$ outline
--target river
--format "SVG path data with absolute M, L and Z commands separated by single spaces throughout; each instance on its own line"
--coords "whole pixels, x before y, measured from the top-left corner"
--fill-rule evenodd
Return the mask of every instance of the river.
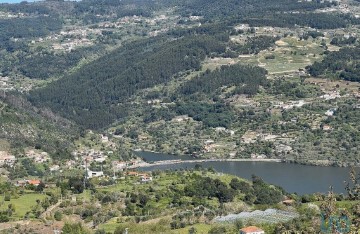
M 235 175 L 243 178 L 250 179 L 253 174 L 259 176 L 267 182 L 273 184 L 283 187 L 287 192 L 301 194 L 299 195 L 319 192 L 324 193 L 328 192 L 330 186 L 333 186 L 334 191 L 338 193 L 345 193 L 345 186 L 344 181 L 349 181 L 349 168 L 337 167 L 324 167 L 285 163 L 265 162 L 231 162 L 224 161 L 220 162 L 208 162 L 196 163 L 206 167 L 212 167 L 218 172 Z M 175 160 L 179 159 L 184 160 L 191 160 L 191 156 L 177 156 L 164 154 L 160 154 L 148 152 L 136 152 L 137 155 L 149 162 L 168 160 Z M 196 164 L 188 161 L 180 164 L 161 165 L 144 168 L 142 170 L 149 171 L 159 169 L 159 170 L 189 168 L 193 168 Z

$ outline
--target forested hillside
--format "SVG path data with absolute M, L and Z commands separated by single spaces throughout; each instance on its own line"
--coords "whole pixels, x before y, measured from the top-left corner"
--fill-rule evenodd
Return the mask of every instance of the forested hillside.
M 357 4 L 350 8 L 342 3 L 313 1 L 273 0 L 236 1 L 232 0 L 157 0 L 153 1 L 141 0 L 84 0 L 80 1 L 43 1 L 34 3 L 0 4 L 0 35 L 2 59 L 0 63 L 0 86 L 6 94 L 24 96 L 39 110 L 47 110 L 70 121 L 83 128 L 118 137 L 111 146 L 100 146 L 102 150 L 117 151 L 111 147 L 117 144 L 125 147 L 127 152 L 135 148 L 161 152 L 182 154 L 187 153 L 205 157 L 255 157 L 278 158 L 308 163 L 312 158 L 338 160 L 337 156 L 321 148 L 318 144 L 334 149 L 333 138 L 347 126 L 332 122 L 337 105 L 351 108 L 355 87 L 344 87 L 340 84 L 319 86 L 309 76 L 358 81 L 358 32 Z M 345 93 L 350 100 L 327 102 L 309 109 L 297 109 L 323 100 L 329 95 L 339 97 Z M 323 142 L 315 138 L 306 137 L 312 134 L 318 136 L 331 136 L 331 140 Z M 351 156 L 356 149 L 347 136 L 344 145 L 351 147 Z M 77 130 L 68 132 L 73 140 L 77 137 Z M 35 138 L 28 145 L 33 144 L 39 140 Z M 94 146 L 85 140 L 87 147 Z M 340 126 L 335 130 L 330 124 Z
M 55 111 L 69 118 L 73 119 L 86 127 L 95 128 L 103 127 L 113 122 L 116 118 L 123 117 L 126 111 L 121 106 L 124 101 L 136 93 L 136 91 L 169 81 L 175 74 L 189 70 L 199 70 L 201 61 L 208 55 L 213 54 L 217 54 L 225 52 L 225 46 L 220 42 L 211 37 L 199 36 L 195 36 L 168 42 L 166 38 L 157 38 L 147 39 L 142 41 L 131 43 L 83 67 L 76 72 L 61 80 L 52 83 L 43 89 L 36 90 L 30 93 L 30 100 L 35 103 L 49 105 Z
M 260 85 L 264 85 L 266 82 L 265 73 L 266 75 L 266 70 L 258 67 L 254 67 L 237 65 L 231 66 L 223 66 L 219 69 L 212 72 L 208 70 L 204 73 L 183 84 L 180 90 L 181 93 L 185 95 L 189 95 L 193 94 L 197 92 L 201 92 L 205 94 L 211 94 L 218 89 L 222 87 L 230 87 L 235 86 L 236 88 L 233 92 L 233 94 L 243 94 L 252 95 L 256 94 Z
M 309 73 L 314 76 L 321 76 L 329 74 L 332 76 L 336 76 L 342 79 L 349 81 L 355 81 L 360 82 L 360 47 L 358 46 L 354 48 L 350 48 L 346 47 L 339 50 L 335 52 L 331 52 L 326 56 L 324 60 L 320 62 L 316 62 L 311 66 L 308 67 Z
M 73 142 L 79 135 L 80 131 L 73 123 L 56 115 L 47 109 L 39 109 L 33 106 L 23 98 L 16 95 L 8 95 L 6 96 L 0 96 L 0 139 L 4 140 L 10 144 L 10 148 L 19 150 L 16 154 L 21 155 L 25 154 L 21 149 L 28 147 L 39 149 L 47 152 L 56 160 L 62 160 L 71 157 L 70 153 L 73 146 Z

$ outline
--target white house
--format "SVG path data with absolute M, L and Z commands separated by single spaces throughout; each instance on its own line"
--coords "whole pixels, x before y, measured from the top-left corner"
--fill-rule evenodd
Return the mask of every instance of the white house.
M 143 176 L 140 178 L 141 182 L 146 183 L 147 182 L 151 182 L 152 181 L 152 177 L 150 176 Z
M 49 168 L 49 169 L 51 172 L 56 171 L 57 171 L 61 168 L 60 167 L 59 165 L 54 165 Z
M 88 178 L 99 177 L 105 176 L 104 175 L 103 171 L 94 171 L 88 170 L 88 171 L 87 175 L 88 173 Z

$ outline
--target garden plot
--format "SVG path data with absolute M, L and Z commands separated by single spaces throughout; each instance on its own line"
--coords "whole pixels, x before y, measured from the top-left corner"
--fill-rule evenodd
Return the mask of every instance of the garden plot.
M 299 213 L 272 209 L 268 209 L 264 211 L 262 211 L 256 210 L 252 212 L 242 212 L 238 214 L 231 214 L 226 216 L 218 217 L 215 218 L 215 222 L 235 222 L 236 220 L 240 220 L 244 222 L 253 221 L 257 223 L 275 223 L 286 222 L 298 217 L 299 217 Z

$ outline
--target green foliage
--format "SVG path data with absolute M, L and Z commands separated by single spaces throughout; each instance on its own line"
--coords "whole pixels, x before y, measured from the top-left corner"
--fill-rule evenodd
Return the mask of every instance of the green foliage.
M 89 49 L 78 49 L 69 53 L 56 53 L 43 52 L 35 54 L 25 57 L 21 57 L 18 63 L 18 68 L 21 73 L 26 76 L 30 78 L 39 79 L 46 79 L 55 76 L 64 74 L 64 70 L 65 71 L 79 63 L 82 58 L 89 54 L 93 54 L 97 52 L 97 48 L 93 48 Z
M 180 115 L 188 115 L 193 118 L 197 121 L 202 121 L 206 127 L 229 127 L 234 119 L 235 118 L 231 108 L 220 102 L 215 104 L 211 104 L 203 102 L 192 102 L 191 101 L 184 103 L 179 101 L 175 107 L 173 107 L 175 112 Z
M 321 94 L 321 90 L 319 88 L 315 87 L 309 87 L 297 81 L 292 81 L 285 79 L 277 79 L 271 82 L 270 82 L 267 88 L 267 91 L 272 94 L 279 95 L 284 95 L 288 97 L 291 97 L 299 99 L 317 96 Z
M 360 82 L 360 63 L 359 65 L 360 57 L 360 47 L 356 47 L 354 48 L 341 48 L 339 51 L 331 52 L 326 56 L 324 60 L 320 62 L 316 62 L 312 65 L 307 68 L 310 74 L 314 76 L 322 76 L 328 74 L 335 74 L 342 79 L 349 81 L 353 81 Z
M 262 179 L 254 175 L 252 180 L 253 182 L 254 195 L 256 196 L 255 204 L 273 204 L 277 203 L 281 201 L 283 197 L 282 191 L 265 183 Z
M 212 228 L 211 228 L 208 233 L 209 234 L 220 234 L 227 233 L 227 231 L 226 227 L 222 226 L 216 226 Z
M 186 195 L 192 197 L 203 197 L 208 198 L 215 197 L 219 199 L 219 202 L 228 202 L 232 201 L 236 193 L 223 182 L 218 179 L 212 179 L 209 177 L 200 177 L 190 184 L 187 184 L 184 189 L 185 196 Z
M 208 70 L 200 75 L 183 84 L 180 90 L 180 92 L 186 95 L 192 94 L 196 92 L 201 92 L 209 94 L 224 86 L 236 86 L 235 94 L 245 94 L 252 95 L 256 94 L 260 85 L 264 85 L 266 82 L 266 77 L 267 71 L 263 68 L 247 66 L 243 65 L 234 65 L 230 66 L 223 66 L 219 69 L 212 71 Z
M 349 45 L 354 44 L 357 40 L 357 38 L 355 37 L 350 36 L 349 38 L 343 38 L 335 37 L 331 40 L 330 44 L 338 46 Z
M 268 0 L 264 1 L 252 1 L 251 3 L 246 1 L 230 0 L 220 0 L 222 1 L 214 0 L 209 1 L 205 0 L 197 0 L 195 1 L 174 1 L 179 5 L 183 7 L 179 9 L 184 15 L 199 15 L 204 16 L 206 20 L 227 20 L 237 20 L 240 18 L 250 17 L 250 16 L 254 17 L 255 15 L 259 17 L 276 12 L 303 10 L 303 11 L 308 10 L 310 11 L 318 8 L 325 7 L 331 5 L 331 3 L 322 4 L 317 2 L 299 2 L 288 0 L 284 0 L 272 1 Z M 278 20 L 281 22 L 283 20 Z
M 89 234 L 90 232 L 85 229 L 82 225 L 81 223 L 75 223 L 73 224 L 69 223 L 65 223 L 64 227 L 62 229 L 62 233 L 67 234 Z
M 0 104 L 5 103 L 5 108 L 2 109 L 0 116 L 0 126 L 2 130 L 0 133 L 0 138 L 7 139 L 11 144 L 11 148 L 16 149 L 21 149 L 27 147 L 36 147 L 47 152 L 55 159 L 64 159 L 72 157 L 69 152 L 72 149 L 73 141 L 78 135 L 76 126 L 68 121 L 45 110 L 37 109 L 18 95 L 7 94 L 3 100 L 0 96 Z M 33 163 L 25 160 L 26 161 L 22 161 L 22 166 L 11 168 L 11 178 L 18 178 L 25 177 L 28 173 L 34 175 L 43 174 L 41 167 L 37 168 Z M 32 135 L 26 132 L 31 129 Z M 21 150 L 19 153 L 22 154 Z
M 254 27 L 264 26 L 283 27 L 294 27 L 295 25 L 308 26 L 312 28 L 321 29 L 330 29 L 341 28 L 346 27 L 347 24 L 352 21 L 356 22 L 355 18 L 348 19 L 348 16 L 340 16 L 335 14 L 321 13 L 309 13 L 289 14 L 285 14 L 268 14 L 264 16 L 260 17 L 256 17 L 245 19 L 245 22 L 249 24 Z
M 241 54 L 257 54 L 261 51 L 267 49 L 272 46 L 274 45 L 275 41 L 276 41 L 280 38 L 279 37 L 265 36 L 257 36 L 249 38 L 248 38 L 245 44 L 243 45 L 234 45 L 232 48 L 232 49 Z
M 44 88 L 33 91 L 30 95 L 30 100 L 35 103 L 49 105 L 54 111 L 59 112 L 63 115 L 74 120 L 87 127 L 94 128 L 104 127 L 112 122 L 117 118 L 126 116 L 126 112 L 120 104 L 140 90 L 146 88 L 169 81 L 175 74 L 188 70 L 196 70 L 200 69 L 200 62 L 208 55 L 212 53 L 220 53 L 225 51 L 224 45 L 213 38 L 208 36 L 194 36 L 172 41 L 168 41 L 164 38 L 153 38 L 130 43 L 99 59 L 89 64 L 85 65 L 80 69 L 74 73 L 58 81 L 53 82 Z
M 60 211 L 56 211 L 54 214 L 54 219 L 57 221 L 61 221 L 62 219 L 62 213 Z
M 0 47 L 9 51 L 14 51 L 13 44 L 10 39 L 13 38 L 28 38 L 47 36 L 50 32 L 54 32 L 59 31 L 62 27 L 62 22 L 58 19 L 60 18 L 49 16 L 50 17 L 41 16 L 37 17 L 32 17 L 12 19 L 0 19 Z

